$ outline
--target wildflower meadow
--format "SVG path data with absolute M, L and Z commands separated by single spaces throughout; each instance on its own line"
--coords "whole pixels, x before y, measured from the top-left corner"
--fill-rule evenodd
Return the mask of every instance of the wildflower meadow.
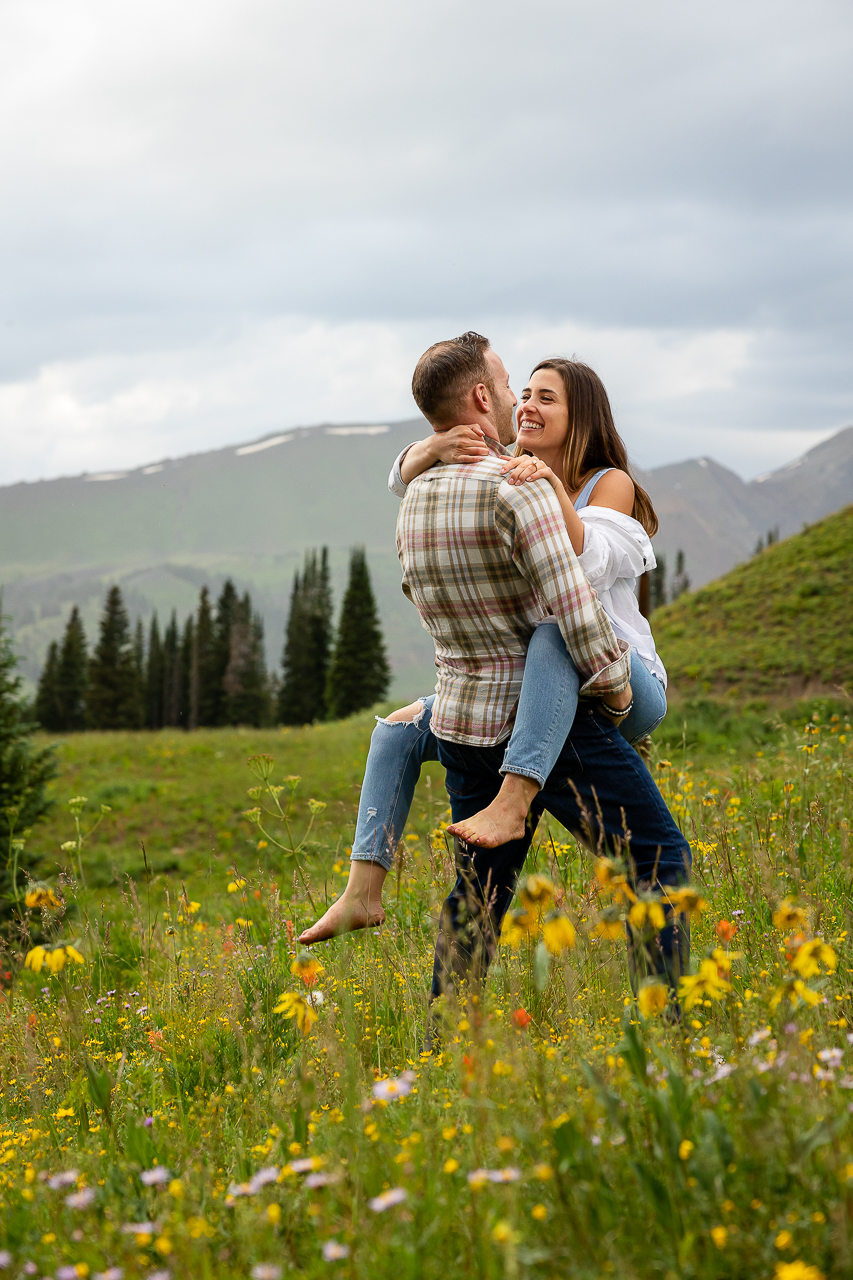
M 443 1037 L 426 1049 L 427 999 L 438 911 L 455 873 L 444 798 L 436 779 L 424 784 L 386 889 L 387 924 L 304 952 L 294 939 L 345 882 L 355 792 L 333 803 L 261 751 L 246 763 L 240 824 L 191 867 L 159 870 L 140 830 L 140 857 L 106 884 L 93 857 L 133 815 L 64 787 L 79 775 L 64 768 L 54 789 L 67 833 L 33 880 L 18 869 L 37 835 L 13 830 L 0 1012 L 0 1275 L 164 1280 L 168 1277 L 486 1277 L 828 1280 L 853 1274 L 853 1048 L 850 808 L 853 736 L 842 706 L 772 725 L 759 752 L 694 751 L 670 739 L 648 762 L 694 853 L 692 885 L 669 896 L 637 893 L 625 865 L 587 851 L 553 823 L 542 822 L 486 987 L 441 1010 Z M 648 942 L 669 909 L 690 921 L 693 960 L 679 984 L 680 1019 L 657 981 L 629 988 L 625 936 Z M 180 735 L 138 735 L 146 750 L 171 750 L 180 776 Z M 170 826 L 169 795 L 154 797 L 160 829 Z

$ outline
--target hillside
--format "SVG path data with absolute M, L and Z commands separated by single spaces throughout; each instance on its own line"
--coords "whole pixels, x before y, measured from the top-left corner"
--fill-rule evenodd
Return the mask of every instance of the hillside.
M 853 680 L 853 628 L 849 617 L 853 596 L 853 505 L 842 511 L 768 549 L 720 579 L 656 612 L 653 619 L 655 639 L 676 691 L 682 695 L 695 691 L 726 691 L 794 696 L 821 689 L 830 690 Z

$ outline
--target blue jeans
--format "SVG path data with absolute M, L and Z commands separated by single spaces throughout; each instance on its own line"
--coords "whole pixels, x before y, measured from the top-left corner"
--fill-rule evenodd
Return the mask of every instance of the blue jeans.
M 510 904 L 541 812 L 547 811 L 596 854 L 613 854 L 627 860 L 635 886 L 645 887 L 685 883 L 691 864 L 690 847 L 674 821 L 642 760 L 608 720 L 595 710 L 584 708 L 579 712 L 545 785 L 534 799 L 525 837 L 494 849 L 477 848 L 457 839 L 457 882 L 443 905 L 435 955 L 432 998 L 453 989 L 460 978 L 481 981 L 496 949 L 503 917 Z M 501 786 L 503 746 L 475 747 L 439 741 L 439 756 L 445 767 L 454 823 L 471 816 L 492 801 Z M 669 922 L 648 946 L 639 949 L 635 941 L 628 952 L 633 986 L 647 973 L 659 974 L 672 990 L 689 962 L 689 933 L 684 922 L 670 913 Z
M 582 679 L 569 656 L 558 624 L 547 622 L 539 625 L 534 632 L 528 648 L 516 719 L 501 768 L 501 773 L 511 773 L 533 778 L 542 786 L 553 768 L 576 716 Z M 634 707 L 619 727 L 619 731 L 627 741 L 633 743 L 648 735 L 662 722 L 667 710 L 665 690 L 661 681 L 651 673 L 633 649 L 631 655 L 631 683 Z
M 379 721 L 373 731 L 363 782 L 351 859 L 377 862 L 389 870 L 409 813 L 423 762 L 439 760 L 438 743 L 429 726 L 435 694 L 422 698 L 423 710 L 412 723 Z M 541 786 L 553 769 L 576 715 L 581 678 L 568 655 L 558 625 L 546 622 L 537 627 L 530 641 L 514 729 L 506 747 L 501 771 L 534 778 Z M 631 743 L 647 735 L 661 722 L 667 710 L 664 687 L 632 651 L 631 681 L 635 707 L 618 731 Z

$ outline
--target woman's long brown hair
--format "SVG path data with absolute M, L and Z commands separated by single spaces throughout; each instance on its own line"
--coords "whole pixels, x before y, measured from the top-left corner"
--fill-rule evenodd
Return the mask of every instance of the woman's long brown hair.
M 561 376 L 567 396 L 569 423 L 562 463 L 563 483 L 568 492 L 577 492 L 591 472 L 607 467 L 617 468 L 630 475 L 634 485 L 634 500 L 632 515 L 652 538 L 658 531 L 658 521 L 651 499 L 631 474 L 625 446 L 615 427 L 608 395 L 600 378 L 589 366 L 581 362 L 558 357 L 541 361 L 533 370 L 552 369 Z M 522 454 L 530 451 L 518 449 Z

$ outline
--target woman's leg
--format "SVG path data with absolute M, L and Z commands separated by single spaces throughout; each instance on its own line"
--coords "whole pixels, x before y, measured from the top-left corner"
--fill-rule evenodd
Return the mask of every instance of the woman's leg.
M 333 903 L 319 921 L 300 935 L 299 941 L 308 945 L 348 931 L 382 923 L 384 916 L 381 893 L 385 877 L 390 868 L 408 816 L 422 765 L 426 760 L 438 760 L 436 740 L 429 727 L 434 694 L 377 721 L 372 737 L 362 786 L 348 882 L 343 895 Z
M 649 671 L 636 652 L 632 649 L 631 658 L 631 685 L 634 704 L 632 711 L 619 726 L 619 730 L 629 743 L 633 744 L 646 737 L 659 725 L 666 715 L 667 705 L 665 689 L 661 681 Z
M 536 628 L 529 644 L 515 722 L 501 768 L 504 782 L 496 799 L 474 816 L 448 828 L 470 843 L 492 848 L 523 837 L 530 804 L 555 765 L 575 718 L 581 679 L 568 654 L 558 624 L 548 621 Z

